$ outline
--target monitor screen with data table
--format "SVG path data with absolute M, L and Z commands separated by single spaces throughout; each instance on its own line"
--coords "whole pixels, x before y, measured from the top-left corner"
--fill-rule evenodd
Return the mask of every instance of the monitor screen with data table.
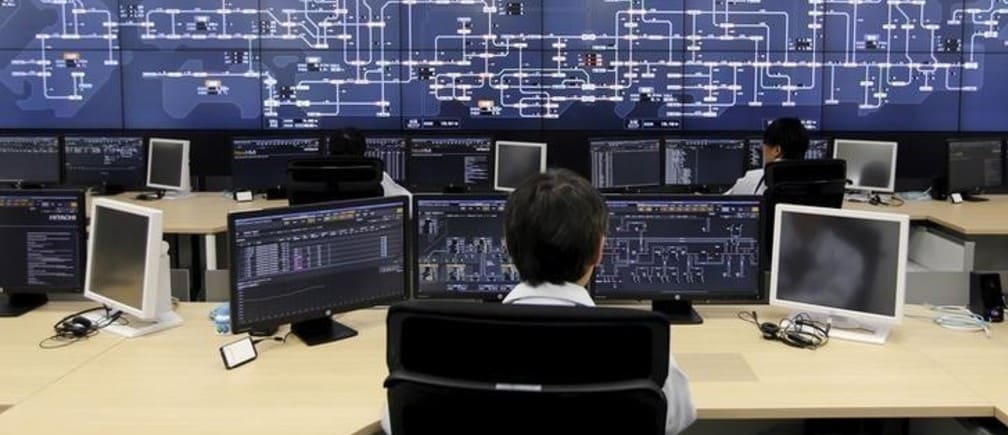
M 65 184 L 78 187 L 114 186 L 125 189 L 139 188 L 145 186 L 146 165 L 144 145 L 142 137 L 104 137 L 68 136 L 64 139 L 64 156 Z
M 59 140 L 54 136 L 0 136 L 0 184 L 59 184 L 61 175 Z
M 696 186 L 727 187 L 732 185 L 746 172 L 748 148 L 744 139 L 692 139 L 666 139 L 664 148 L 665 156 L 665 184 L 672 186 Z
M 233 183 L 235 190 L 251 190 L 258 191 L 279 188 L 286 184 L 288 164 L 291 160 L 322 157 L 322 145 L 320 138 L 275 137 L 273 138 L 240 138 L 232 141 L 232 167 Z
M 659 139 L 592 139 L 589 144 L 591 163 L 591 181 L 596 188 L 603 189 L 613 189 L 637 187 L 658 186 L 662 184 L 661 171 L 661 151 Z
M 406 294 L 406 225 L 408 205 L 404 196 L 348 201 L 230 214 L 229 221 L 231 264 L 231 314 L 233 330 L 237 332 L 272 328 L 292 322 L 292 330 L 307 342 L 332 330 L 329 315 L 403 299 Z
M 410 154 L 408 169 L 409 184 L 413 190 L 420 192 L 440 192 L 448 188 L 453 188 L 471 191 L 488 191 L 492 189 L 492 168 L 493 140 L 489 137 L 425 137 L 427 138 L 411 138 Z

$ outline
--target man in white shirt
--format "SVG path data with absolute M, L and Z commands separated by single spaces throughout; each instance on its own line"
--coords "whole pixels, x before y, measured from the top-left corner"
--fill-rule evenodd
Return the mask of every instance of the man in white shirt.
M 782 160 L 803 160 L 809 147 L 809 136 L 807 130 L 798 118 L 779 118 L 770 124 L 765 131 L 763 141 L 763 158 L 764 166 L 770 163 Z M 731 195 L 762 195 L 766 188 L 764 181 L 764 169 L 757 169 L 746 172 L 726 194 Z
M 524 182 L 510 195 L 505 210 L 505 232 L 508 251 L 522 280 L 504 299 L 505 304 L 523 304 L 595 307 L 586 287 L 596 265 L 600 263 L 608 224 L 608 213 L 603 197 L 587 180 L 568 170 L 552 170 L 544 174 L 535 175 Z M 666 435 L 676 435 L 695 421 L 696 413 L 686 376 L 679 367 L 674 357 L 670 354 L 669 373 L 662 388 L 667 401 Z M 390 433 L 387 408 L 382 423 L 383 431 Z

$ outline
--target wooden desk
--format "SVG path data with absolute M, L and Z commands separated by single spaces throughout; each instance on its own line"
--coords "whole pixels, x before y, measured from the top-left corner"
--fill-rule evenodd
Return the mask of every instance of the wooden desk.
M 3 331 L 3 337 L 0 341 L 0 409 L 5 405 L 15 405 L 19 403 L 106 352 L 123 340 L 108 334 L 100 334 L 89 339 L 60 349 L 45 350 L 39 347 L 39 342 L 53 334 L 53 325 L 67 314 L 98 305 L 86 303 L 72 303 L 63 302 L 48 304 L 19 317 L 9 318 L 0 318 L 0 331 Z
M 927 221 L 967 236 L 977 236 L 1008 235 L 1008 195 L 989 195 L 990 201 L 979 203 L 967 203 L 956 205 L 946 201 L 907 201 L 902 207 L 884 207 L 874 206 L 864 203 L 845 203 L 844 207 L 849 209 L 906 214 L 913 220 Z
M 0 433 L 49 433 L 70 427 L 81 434 L 106 434 L 111 429 L 143 429 L 145 433 L 165 434 L 213 432 L 220 434 L 346 434 L 375 425 L 385 397 L 381 383 L 386 375 L 384 309 L 362 310 L 342 316 L 340 320 L 361 332 L 356 338 L 309 349 L 292 337 L 287 344 L 262 344 L 258 361 L 230 372 L 222 367 L 217 347 L 236 338 L 216 336 L 206 314 L 213 304 L 184 304 L 179 310 L 186 320 L 185 326 L 152 336 L 123 341 L 0 415 Z M 927 344 L 939 339 L 941 348 L 968 348 L 979 354 L 1001 345 L 1002 341 L 973 340 L 979 336 L 943 330 L 922 319 L 908 319 L 885 347 L 836 341 L 817 351 L 800 350 L 763 340 L 753 326 L 735 318 L 736 306 L 699 306 L 705 325 L 673 327 L 673 350 L 691 380 L 691 387 L 701 419 L 877 417 L 994 417 L 995 405 L 984 393 L 963 381 L 974 375 L 956 373 L 950 362 L 931 356 Z M 755 308 L 769 319 L 784 314 L 765 307 Z M 54 360 L 64 359 L 60 351 L 45 355 Z M 998 335 L 1008 341 L 1008 328 L 999 328 Z

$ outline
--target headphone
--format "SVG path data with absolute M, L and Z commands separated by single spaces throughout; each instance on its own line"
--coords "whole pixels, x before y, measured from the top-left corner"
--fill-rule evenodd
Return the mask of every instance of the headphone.
M 123 313 L 118 311 L 110 314 L 106 307 L 97 307 L 72 314 L 65 317 L 60 320 L 53 325 L 53 335 L 45 339 L 39 343 L 40 347 L 47 349 L 61 347 L 86 339 L 98 333 L 100 329 L 114 322 L 118 321 Z M 100 322 L 94 322 L 83 315 L 98 311 L 105 311 L 107 320 Z M 62 342 L 62 344 L 54 345 L 48 345 L 48 341 L 53 341 Z
M 760 323 L 757 314 L 753 312 L 739 312 L 738 317 L 743 320 L 755 324 L 765 340 L 778 341 L 795 348 L 815 350 L 823 346 L 828 342 L 831 325 L 812 320 L 807 314 L 801 313 L 791 318 L 782 319 L 779 323 L 766 322 Z

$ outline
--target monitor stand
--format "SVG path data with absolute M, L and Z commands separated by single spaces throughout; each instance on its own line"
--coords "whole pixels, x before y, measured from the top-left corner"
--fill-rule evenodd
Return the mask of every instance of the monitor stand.
M 830 324 L 829 339 L 835 339 L 872 344 L 881 345 L 885 343 L 892 329 L 892 325 L 880 324 L 874 324 L 848 318 L 841 316 L 824 316 L 826 315 L 804 313 L 819 322 Z M 792 313 L 792 319 L 797 313 Z
M 351 328 L 333 320 L 328 316 L 326 317 L 293 323 L 291 324 L 291 332 L 298 337 L 308 346 L 315 346 L 352 337 L 358 335 L 357 331 Z
M 703 324 L 703 318 L 693 308 L 691 301 L 652 301 L 652 311 L 658 312 L 666 315 L 669 319 L 671 324 Z
M 0 298 L 0 317 L 17 317 L 44 305 L 48 302 L 48 298 L 46 294 L 24 293 L 11 293 L 5 298 Z
M 102 184 L 94 187 L 91 191 L 91 196 L 111 196 L 120 194 L 125 192 L 124 186 L 113 184 Z
M 976 203 L 981 202 L 988 202 L 989 198 L 977 196 L 978 194 L 965 193 L 961 193 L 963 201 Z

